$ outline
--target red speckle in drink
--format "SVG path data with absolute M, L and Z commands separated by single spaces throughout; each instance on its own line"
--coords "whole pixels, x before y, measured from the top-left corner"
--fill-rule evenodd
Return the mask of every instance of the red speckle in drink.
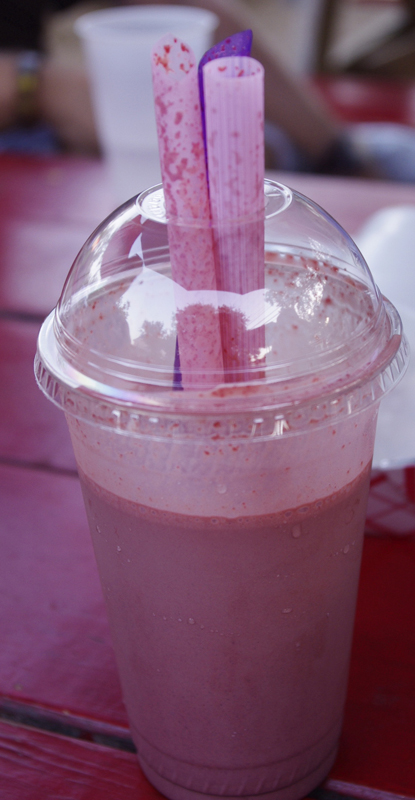
M 183 116 L 183 113 L 181 112 L 177 112 L 175 116 L 174 121 L 175 124 L 179 124 L 182 120 Z
M 189 48 L 186 44 L 182 43 L 181 44 L 181 48 L 183 52 L 189 52 Z
M 220 66 L 219 68 L 218 66 L 218 71 L 222 72 L 226 71 L 226 66 Z

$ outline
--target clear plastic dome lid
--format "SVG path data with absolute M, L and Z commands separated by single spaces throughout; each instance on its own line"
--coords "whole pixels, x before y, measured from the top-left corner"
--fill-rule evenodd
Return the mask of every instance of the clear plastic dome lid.
M 307 408 L 321 424 L 333 414 L 350 414 L 380 399 L 402 375 L 407 361 L 407 348 L 396 309 L 380 294 L 362 256 L 351 238 L 327 213 L 305 197 L 275 182 L 265 181 L 265 220 L 240 219 L 219 226 L 181 225 L 178 221 L 165 219 L 162 186 L 152 188 L 121 206 L 94 231 L 79 253 L 69 273 L 58 305 L 43 325 L 39 339 L 36 372 L 39 383 L 47 395 L 68 412 L 88 416 L 104 405 L 114 414 L 126 414 L 126 426 L 132 408 L 156 412 L 233 413 L 247 409 L 291 409 L 292 418 L 299 407 Z

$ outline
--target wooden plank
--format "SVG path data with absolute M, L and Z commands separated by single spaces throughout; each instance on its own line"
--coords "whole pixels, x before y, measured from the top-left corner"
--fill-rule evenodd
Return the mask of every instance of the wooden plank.
M 347 702 L 344 727 L 338 759 L 331 775 L 332 779 L 409 797 L 415 797 L 415 616 L 413 612 L 415 605 L 415 536 L 391 537 L 367 537 L 365 542 Z
M 0 309 L 46 315 L 55 305 L 59 297 L 65 278 L 78 251 L 96 226 L 111 211 L 112 205 L 109 194 L 109 186 L 103 164 L 97 160 L 69 158 L 32 158 L 0 156 Z
M 55 305 L 74 257 L 94 228 L 112 210 L 110 187 L 103 163 L 97 160 L 62 157 L 37 159 L 2 155 L 0 159 L 0 310 L 46 315 Z M 415 188 L 407 185 L 299 174 L 270 173 L 270 177 L 280 180 L 306 194 L 324 207 L 352 234 L 358 230 L 367 217 L 386 204 L 415 203 Z
M 76 471 L 76 465 L 64 414 L 43 396 L 35 381 L 33 367 L 39 324 L 12 320 L 0 319 L 0 460 L 17 461 Z
M 87 224 L 92 230 L 113 208 L 109 179 L 103 161 L 97 158 L 60 155 L 46 157 L 29 155 L 0 154 L 0 217 L 12 217 L 20 219 Z
M 87 525 L 78 478 L 35 470 L 0 465 L 0 634 L 0 663 L 0 695 L 35 703 L 85 717 L 90 717 L 127 728 L 127 721 L 121 695 L 103 600 Z
M 91 232 L 89 225 L 80 223 L 28 220 L 17 217 L 8 217 L 0 213 L 0 309 L 37 314 L 46 316 L 57 303 L 66 276 L 78 251 Z
M 0 792 L 2 800 L 156 800 L 162 797 L 149 783 L 141 771 L 134 755 L 94 744 L 0 721 Z
M 383 208 L 396 205 L 407 204 L 413 205 L 415 201 L 415 189 L 413 185 L 363 179 L 308 175 L 297 173 L 269 172 L 269 177 L 281 182 L 302 193 L 316 202 L 338 221 L 341 226 L 352 236 L 358 232 L 366 220 L 377 211 Z

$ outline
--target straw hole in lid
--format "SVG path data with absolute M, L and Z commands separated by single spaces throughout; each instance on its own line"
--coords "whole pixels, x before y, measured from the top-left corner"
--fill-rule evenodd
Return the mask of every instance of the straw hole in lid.
M 159 223 L 166 224 L 167 220 L 163 186 L 160 184 L 146 190 L 137 196 L 136 203 L 145 218 Z M 264 183 L 265 207 L 265 219 L 269 219 L 282 212 L 289 207 L 293 199 L 291 190 L 286 186 L 265 180 Z

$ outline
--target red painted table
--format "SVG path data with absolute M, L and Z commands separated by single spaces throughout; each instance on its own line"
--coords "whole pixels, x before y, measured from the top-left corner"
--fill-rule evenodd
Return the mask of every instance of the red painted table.
M 160 795 L 148 784 L 136 763 L 117 677 L 104 606 L 87 529 L 74 460 L 63 416 L 37 390 L 33 376 L 33 359 L 40 322 L 54 304 L 74 256 L 95 225 L 111 210 L 111 197 L 104 168 L 99 162 L 66 157 L 39 159 L 2 156 L 0 160 L 0 684 L 0 800 L 150 800 Z M 415 500 L 414 469 L 373 473 L 344 730 L 338 759 L 327 782 L 312 795 L 322 800 L 344 794 L 359 798 L 415 797 Z M 352 234 L 374 210 L 395 203 L 415 203 L 415 187 L 341 179 L 281 175 L 277 176 L 325 206 Z

